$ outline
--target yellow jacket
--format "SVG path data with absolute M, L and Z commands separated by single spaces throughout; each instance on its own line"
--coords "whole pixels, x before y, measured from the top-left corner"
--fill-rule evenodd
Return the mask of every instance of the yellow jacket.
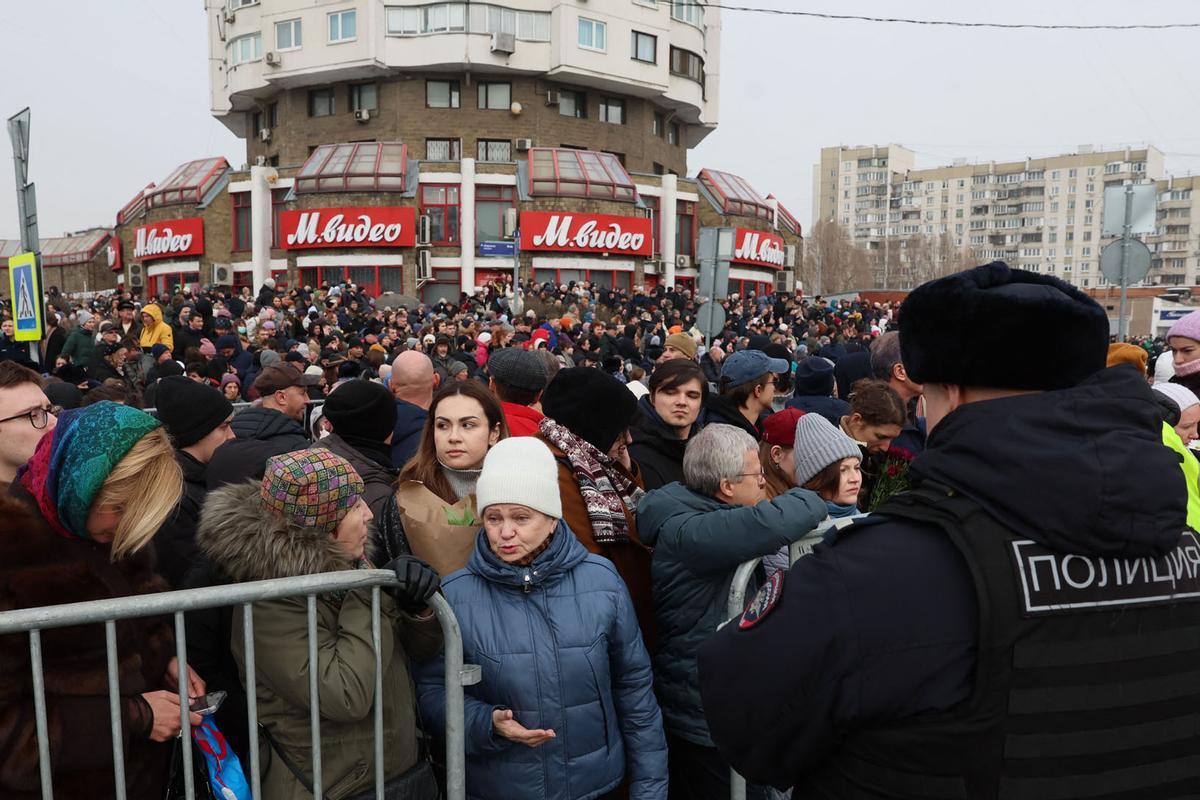
M 1188 526 L 1194 530 L 1200 531 L 1200 462 L 1192 451 L 1184 445 L 1181 439 L 1172 427 L 1164 421 L 1162 437 L 1164 444 L 1179 453 L 1181 457 L 1181 465 L 1188 491 Z
M 154 321 L 154 325 L 143 326 L 140 336 L 139 343 L 142 349 L 146 350 L 157 344 L 163 344 L 173 350 L 173 332 L 170 326 L 163 321 L 161 308 L 154 304 L 148 304 L 142 308 L 142 313 L 151 316 Z

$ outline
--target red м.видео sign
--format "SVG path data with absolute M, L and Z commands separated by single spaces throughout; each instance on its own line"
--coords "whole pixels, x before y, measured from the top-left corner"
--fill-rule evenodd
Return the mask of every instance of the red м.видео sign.
M 644 256 L 649 257 L 653 255 L 652 234 L 652 222 L 649 218 L 557 212 L 523 212 L 520 216 L 520 246 L 523 251 L 566 251 Z
M 738 228 L 735 237 L 735 249 L 731 262 L 765 266 L 782 270 L 786 265 L 786 244 L 781 236 L 771 233 Z
M 285 249 L 356 247 L 413 247 L 416 242 L 416 213 L 413 207 L 381 207 L 359 207 L 325 208 L 285 211 L 280 214 L 280 244 Z
M 204 254 L 203 218 L 195 217 L 162 221 L 137 227 L 135 231 L 133 258 L 142 261 L 191 255 Z

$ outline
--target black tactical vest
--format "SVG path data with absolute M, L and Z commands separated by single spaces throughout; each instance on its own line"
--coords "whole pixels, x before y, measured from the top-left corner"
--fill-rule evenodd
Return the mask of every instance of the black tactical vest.
M 851 734 L 821 770 L 796 787 L 795 798 L 953 798 L 1019 800 L 1054 800 L 1200 797 L 1200 534 L 1185 529 L 1176 550 L 1157 558 L 1104 558 L 1058 553 L 1012 533 L 968 499 L 940 486 L 929 484 L 891 499 L 879 513 L 940 525 L 967 561 L 976 587 L 980 615 L 977 663 L 972 698 L 949 711 L 879 725 Z

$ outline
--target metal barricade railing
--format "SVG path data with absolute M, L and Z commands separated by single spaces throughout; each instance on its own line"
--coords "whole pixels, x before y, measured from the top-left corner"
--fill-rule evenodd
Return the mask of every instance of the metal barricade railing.
M 329 592 L 371 588 L 372 592 L 372 640 L 375 653 L 374 733 L 376 797 L 382 800 L 384 783 L 381 627 L 381 589 L 398 583 L 394 573 L 383 570 L 355 570 L 35 608 L 0 613 L 0 634 L 29 633 L 29 640 L 42 798 L 52 800 L 53 791 L 41 640 L 42 630 L 97 623 L 105 624 L 108 683 L 116 799 L 126 798 L 116 627 L 116 621 L 173 614 L 178 662 L 181 738 L 190 741 L 185 612 L 240 605 L 243 613 L 249 753 L 249 779 L 254 800 L 262 800 L 256 693 L 253 602 L 306 596 L 313 759 L 313 797 L 322 798 L 321 750 L 317 656 L 317 596 Z M 465 800 L 465 745 L 464 686 L 480 682 L 480 668 L 475 665 L 464 665 L 460 628 L 449 603 L 438 593 L 429 602 L 443 632 L 445 697 L 447 800 Z M 187 800 L 194 800 L 192 747 L 181 747 Z
M 745 610 L 746 592 L 755 570 L 763 559 L 757 558 L 740 564 L 735 571 L 731 583 L 727 608 L 728 618 L 727 622 L 738 618 Z M 815 528 L 789 546 L 789 564 L 793 564 L 801 558 L 810 554 L 814 546 L 822 541 L 830 530 L 844 526 L 849 520 L 841 519 L 837 520 L 827 519 Z M 745 779 L 731 768 L 731 800 L 746 800 L 747 792 Z

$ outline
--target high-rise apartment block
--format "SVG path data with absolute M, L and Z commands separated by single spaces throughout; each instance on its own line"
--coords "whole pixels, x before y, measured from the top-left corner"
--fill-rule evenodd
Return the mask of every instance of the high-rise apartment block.
M 1192 188 L 1200 189 L 1200 179 L 1163 180 L 1163 154 L 1155 148 L 1098 151 L 1082 146 L 1077 153 L 1014 162 L 971 164 L 960 161 L 948 166 L 915 169 L 915 152 L 894 144 L 885 146 L 823 148 L 814 172 L 814 223 L 831 220 L 846 230 L 854 245 L 877 254 L 876 279 L 893 286 L 905 285 L 905 250 L 922 237 L 965 250 L 977 261 L 1000 260 L 1024 269 L 1055 275 L 1083 288 L 1109 285 L 1099 271 L 1100 252 L 1107 240 L 1101 236 L 1105 188 L 1156 180 L 1160 192 L 1158 230 L 1146 239 L 1156 257 L 1147 284 L 1195 285 L 1200 268 L 1197 210 L 1191 203 Z

